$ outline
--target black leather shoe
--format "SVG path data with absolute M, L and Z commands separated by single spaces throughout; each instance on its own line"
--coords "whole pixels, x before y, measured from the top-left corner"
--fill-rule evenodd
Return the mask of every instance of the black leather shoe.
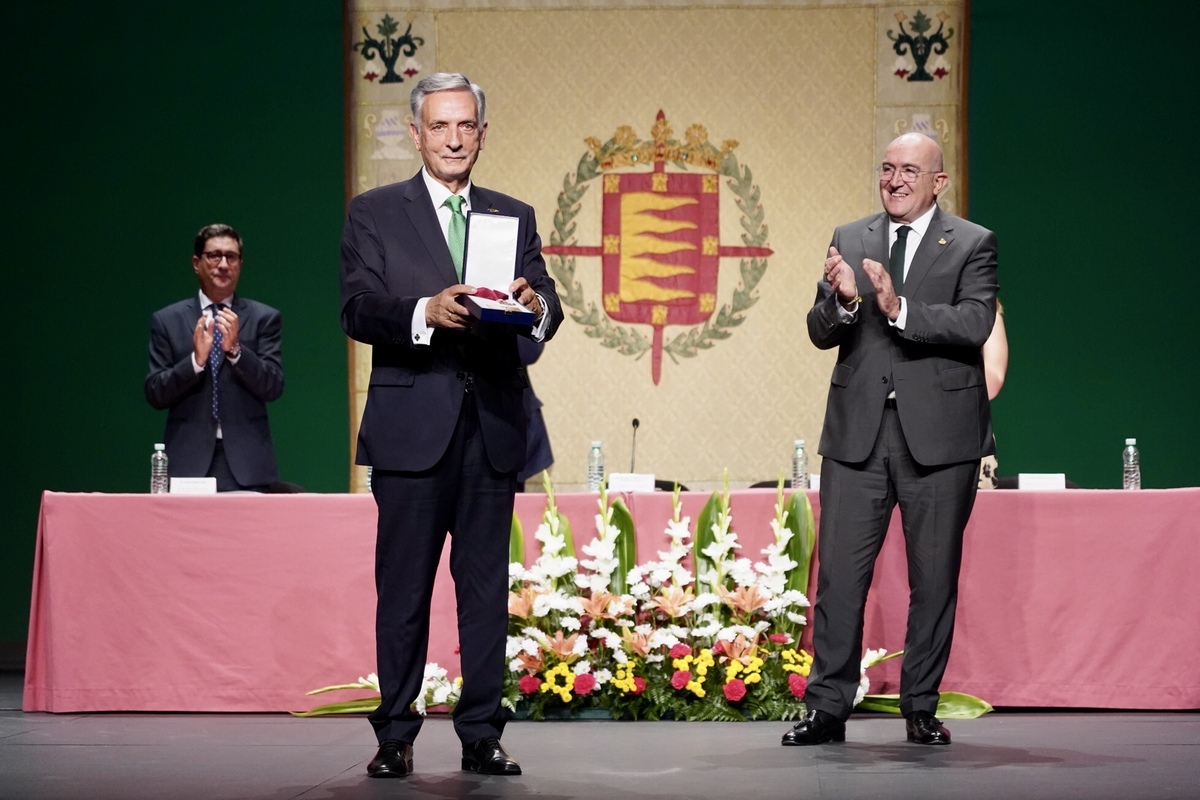
M 403 778 L 413 771 L 413 748 L 411 743 L 403 742 L 396 740 L 384 740 L 380 744 L 377 754 L 367 766 L 367 772 L 370 777 L 377 778 Z
M 907 742 L 925 745 L 949 745 L 951 741 L 950 733 L 933 714 L 923 711 L 918 711 L 906 716 Z
M 502 775 L 506 776 L 519 775 L 523 772 L 520 766 L 505 750 L 497 737 L 488 737 L 463 746 L 462 753 L 462 770 L 488 775 Z
M 845 723 L 824 711 L 814 710 L 782 736 L 782 746 L 803 746 L 816 745 L 831 742 L 845 742 Z

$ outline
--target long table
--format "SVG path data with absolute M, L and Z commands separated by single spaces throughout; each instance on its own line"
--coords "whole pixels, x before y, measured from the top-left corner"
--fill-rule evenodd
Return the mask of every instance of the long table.
M 37 542 L 23 709 L 52 712 L 141 711 L 267 712 L 308 709 L 330 696 L 305 697 L 310 689 L 349 682 L 374 670 L 374 500 L 368 495 L 227 495 L 205 496 L 77 494 L 46 492 L 43 497 Z M 1192 574 L 1200 559 L 1200 488 L 1132 492 L 1095 490 L 981 492 L 967 532 L 954 646 L 943 689 L 975 693 L 997 706 L 1200 709 L 1200 588 Z M 908 592 L 902 537 L 896 516 L 879 560 L 868 606 L 864 646 L 902 649 Z M 741 490 L 731 493 L 732 520 L 745 556 L 756 560 L 771 537 L 774 490 Z M 454 596 L 445 552 L 433 605 L 429 659 L 457 674 Z M 644 560 L 665 547 L 671 495 L 660 492 L 623 495 L 637 523 L 639 552 Z M 596 494 L 558 495 L 580 545 L 595 535 Z M 544 494 L 518 495 L 517 511 L 527 539 L 526 563 L 539 553 L 533 535 L 545 506 Z M 870 670 L 873 692 L 897 692 L 898 666 L 893 660 Z M 708 494 L 684 493 L 684 512 L 694 522 Z

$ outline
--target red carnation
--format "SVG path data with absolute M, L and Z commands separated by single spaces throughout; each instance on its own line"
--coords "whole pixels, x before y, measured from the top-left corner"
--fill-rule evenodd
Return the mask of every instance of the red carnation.
M 573 688 L 576 695 L 586 695 L 596 688 L 597 682 L 594 676 L 589 673 L 584 673 L 575 676 Z
M 525 694 L 533 694 L 537 692 L 542 682 L 538 676 L 526 674 L 519 679 L 518 686 L 521 692 Z
M 635 687 L 631 694 L 640 695 L 646 690 L 646 682 L 641 676 L 635 676 L 633 680 Z
M 793 695 L 798 698 L 803 698 L 807 687 L 807 681 L 805 677 L 797 673 L 791 672 L 788 676 L 788 683 L 789 689 Z
M 743 699 L 746 694 L 746 684 L 740 679 L 735 679 L 725 684 L 723 688 L 724 694 L 727 700 L 731 702 L 737 702 Z
M 669 653 L 672 658 L 681 658 L 692 654 L 692 652 L 689 646 L 683 643 L 677 643 L 670 649 Z
M 769 635 L 769 639 L 773 642 L 781 644 L 785 644 L 790 642 L 791 638 L 788 634 L 780 633 L 774 633 Z
M 725 654 L 725 646 L 723 641 L 718 640 L 711 649 L 711 652 L 715 655 L 719 656 Z
M 671 684 L 674 689 L 679 690 L 684 688 L 691 679 L 691 675 L 690 671 L 684 670 L 679 670 L 674 673 L 671 679 Z

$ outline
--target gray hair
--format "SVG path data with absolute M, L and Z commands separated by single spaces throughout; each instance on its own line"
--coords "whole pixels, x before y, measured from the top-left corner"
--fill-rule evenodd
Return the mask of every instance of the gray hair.
M 485 125 L 486 100 L 483 89 L 469 80 L 466 76 L 460 73 L 437 73 L 424 78 L 415 85 L 410 96 L 410 106 L 413 122 L 419 132 L 421 128 L 423 104 L 426 96 L 435 92 L 467 89 L 475 96 L 477 110 L 477 124 L 480 129 Z

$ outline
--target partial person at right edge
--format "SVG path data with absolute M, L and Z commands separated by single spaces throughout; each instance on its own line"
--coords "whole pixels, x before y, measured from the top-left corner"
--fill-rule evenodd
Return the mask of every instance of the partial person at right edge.
M 982 352 L 989 402 L 997 397 L 1005 381 L 1008 366 L 1009 350 L 1001 302 L 997 299 L 997 313 L 992 331 L 982 348 Z M 978 487 L 981 491 L 1000 488 L 997 455 L 991 454 L 983 457 L 981 461 Z
M 164 436 L 171 477 L 215 477 L 218 491 L 266 491 L 279 481 L 266 404 L 281 397 L 285 386 L 281 357 L 282 319 L 279 310 L 235 294 L 244 258 L 241 234 L 226 224 L 212 224 L 201 229 L 195 237 L 192 269 L 199 282 L 199 294 L 156 311 L 152 316 L 148 373 L 144 387 L 145 397 L 152 407 L 168 411 Z

